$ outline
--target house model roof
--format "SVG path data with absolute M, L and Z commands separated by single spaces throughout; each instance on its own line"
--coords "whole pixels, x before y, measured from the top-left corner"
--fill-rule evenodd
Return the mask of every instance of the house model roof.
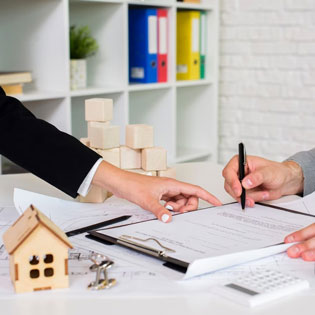
M 40 224 L 44 226 L 63 242 L 70 248 L 73 248 L 66 235 L 64 232 L 47 217 L 45 215 L 32 205 L 17 219 L 17 221 L 4 233 L 3 238 L 4 244 L 7 250 L 10 255 L 14 253 L 14 252 Z

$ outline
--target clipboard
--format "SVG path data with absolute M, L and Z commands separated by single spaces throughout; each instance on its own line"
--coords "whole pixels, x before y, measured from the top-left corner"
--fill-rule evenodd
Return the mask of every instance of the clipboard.
M 162 261 L 164 261 L 163 265 L 169 268 L 182 273 L 186 273 L 187 269 L 188 269 L 189 263 L 172 257 L 166 254 L 166 251 L 162 249 L 158 250 L 152 247 L 144 245 L 140 243 L 130 240 L 122 238 L 117 238 L 94 231 L 90 231 L 86 236 L 88 238 L 106 245 L 117 245 L 134 250 L 141 253 L 149 256 L 154 257 Z
M 116 245 L 131 249 L 143 254 L 156 258 L 164 262 L 163 264 L 164 266 L 180 272 L 182 273 L 186 273 L 190 264 L 190 263 L 171 256 L 173 255 L 163 248 L 159 249 L 154 248 L 124 237 L 124 235 L 120 235 L 118 238 L 95 231 L 90 231 L 86 237 L 95 241 L 108 245 Z M 284 208 L 272 205 L 260 203 L 256 203 L 262 206 L 271 208 L 291 213 L 315 218 L 315 216 L 307 213 L 302 213 L 297 211 Z M 265 247 L 257 248 L 257 250 L 261 249 L 265 249 L 283 244 L 278 242 L 277 243 L 266 246 Z M 147 220 L 142 222 L 134 223 L 123 225 L 124 226 L 139 224 L 147 222 Z M 176 216 L 180 215 L 180 216 L 188 214 L 187 213 L 177 214 Z M 199 211 L 203 211 L 210 208 L 208 208 L 197 210 Z M 229 205 L 237 203 L 235 201 Z M 117 228 L 113 227 L 112 230 Z M 148 220 L 153 222 L 154 220 Z M 159 247 L 164 247 L 163 245 Z
M 163 266 L 167 267 L 171 269 L 185 274 L 189 266 L 189 263 L 175 258 L 170 256 L 166 254 L 166 252 L 162 250 L 158 250 L 152 247 L 144 245 L 143 244 L 126 239 L 119 238 L 115 238 L 111 236 L 100 233 L 96 231 L 88 231 L 86 238 L 99 242 L 105 245 L 116 245 L 134 250 L 148 256 L 154 257 L 162 261 L 164 261 Z M 150 221 L 156 221 L 159 219 L 151 219 L 122 225 L 112 228 L 118 228 L 124 226 L 137 224 Z M 174 213 L 173 216 L 183 215 L 186 213 Z M 210 208 L 208 207 L 207 208 L 197 209 L 200 211 Z M 232 204 L 237 202 L 232 202 Z M 107 229 L 112 229 L 111 227 Z

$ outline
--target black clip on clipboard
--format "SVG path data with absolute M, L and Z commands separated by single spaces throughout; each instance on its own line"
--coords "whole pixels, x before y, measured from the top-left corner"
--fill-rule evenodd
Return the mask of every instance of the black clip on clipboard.
M 164 261 L 163 265 L 171 269 L 182 273 L 186 273 L 189 263 L 183 261 L 169 256 L 165 252 L 165 250 L 159 250 L 133 241 L 128 239 L 116 238 L 93 231 L 91 231 L 85 236 L 88 238 L 106 245 L 117 245 L 137 251 L 141 253 L 158 259 Z
M 163 265 L 174 270 L 184 273 L 186 273 L 189 263 L 166 255 L 165 250 L 158 250 L 154 248 L 123 238 L 115 238 L 111 236 L 105 235 L 95 231 L 91 231 L 85 236 L 88 238 L 95 241 L 108 245 L 117 245 L 134 250 L 147 255 L 158 259 L 164 261 Z M 306 216 L 315 217 L 314 215 L 293 210 L 284 208 L 278 206 L 257 202 L 257 204 L 273 208 L 279 210 Z M 198 210 L 200 211 L 204 210 L 208 208 Z M 230 204 L 235 203 L 234 201 Z M 277 244 L 273 244 L 272 246 Z M 184 214 L 179 215 L 185 215 Z

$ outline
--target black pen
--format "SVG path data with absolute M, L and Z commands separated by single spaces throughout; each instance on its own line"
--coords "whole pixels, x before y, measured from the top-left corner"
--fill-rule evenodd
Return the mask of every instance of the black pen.
M 242 181 L 245 176 L 246 155 L 245 148 L 243 143 L 239 143 L 239 179 L 242 185 Z M 242 186 L 242 191 L 240 199 L 241 199 L 241 204 L 242 210 L 245 210 L 245 206 L 246 198 L 245 188 Z
M 108 220 L 91 225 L 77 229 L 70 231 L 69 231 L 65 233 L 68 237 L 84 233 L 90 231 L 99 229 L 109 225 L 121 222 L 126 220 L 130 218 L 132 216 L 130 215 L 126 215 L 124 216 L 116 217 L 116 218 Z

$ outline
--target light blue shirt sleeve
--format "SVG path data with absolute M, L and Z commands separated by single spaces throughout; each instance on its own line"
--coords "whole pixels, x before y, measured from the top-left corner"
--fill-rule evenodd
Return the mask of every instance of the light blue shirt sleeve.
M 304 179 L 304 189 L 303 194 L 304 196 L 309 194 L 315 191 L 315 148 L 312 149 L 308 151 L 306 151 L 298 152 L 286 160 L 291 161 L 293 161 L 300 165 L 303 171 Z

